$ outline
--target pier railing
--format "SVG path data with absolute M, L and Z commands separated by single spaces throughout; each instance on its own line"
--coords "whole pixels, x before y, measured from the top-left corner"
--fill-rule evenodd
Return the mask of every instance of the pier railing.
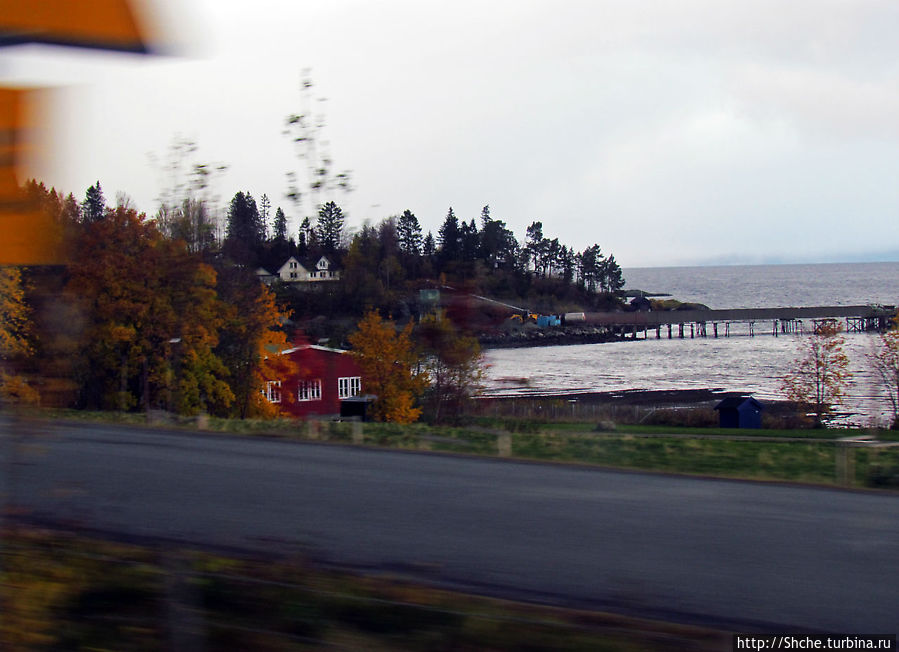
M 640 312 L 594 312 L 585 314 L 586 324 L 618 328 L 635 334 L 640 331 L 656 330 L 656 337 L 662 337 L 662 330 L 667 329 L 667 338 L 682 337 L 730 336 L 730 324 L 737 323 L 749 324 L 749 335 L 756 335 L 756 324 L 770 322 L 772 334 L 804 331 L 803 320 L 808 320 L 813 324 L 812 329 L 816 329 L 821 322 L 845 319 L 847 332 L 860 332 L 872 330 L 884 330 L 890 327 L 896 314 L 896 308 L 892 306 L 863 305 L 859 306 L 833 306 L 698 310 L 652 311 Z M 770 332 L 764 326 L 758 332 Z

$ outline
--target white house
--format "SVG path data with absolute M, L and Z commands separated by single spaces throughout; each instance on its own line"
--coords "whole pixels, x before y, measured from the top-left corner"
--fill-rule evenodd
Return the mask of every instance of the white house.
M 308 283 L 326 281 L 334 281 L 340 279 L 340 271 L 332 269 L 331 261 L 323 255 L 313 264 L 308 263 L 305 265 L 292 255 L 278 270 L 276 275 L 283 283 Z

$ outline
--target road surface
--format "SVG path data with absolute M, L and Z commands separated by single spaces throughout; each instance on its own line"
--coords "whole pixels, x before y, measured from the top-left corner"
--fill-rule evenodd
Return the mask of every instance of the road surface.
M 430 582 L 510 597 L 568 604 L 669 619 L 741 627 L 799 627 L 850 634 L 896 633 L 899 628 L 899 496 L 813 488 L 621 472 L 587 468 L 199 434 L 165 433 L 119 426 L 36 424 L 11 462 L 9 440 L 0 449 L 7 502 L 29 509 L 34 517 L 131 535 L 281 554 L 301 552 L 325 563 L 398 571 Z

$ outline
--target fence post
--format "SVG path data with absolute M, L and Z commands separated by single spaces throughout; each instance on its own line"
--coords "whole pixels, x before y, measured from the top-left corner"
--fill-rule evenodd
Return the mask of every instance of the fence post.
M 851 486 L 854 484 L 855 460 L 855 448 L 848 442 L 836 442 L 835 461 L 836 481 L 839 486 Z
M 501 457 L 507 457 L 511 456 L 511 434 L 507 433 L 502 433 L 497 435 L 497 441 L 498 455 Z
M 362 421 L 353 421 L 352 424 L 352 443 L 356 445 L 362 445 L 364 442 L 364 429 Z

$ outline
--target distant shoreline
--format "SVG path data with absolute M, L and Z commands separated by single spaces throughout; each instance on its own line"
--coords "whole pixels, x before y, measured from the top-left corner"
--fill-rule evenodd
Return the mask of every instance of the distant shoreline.
M 667 404 L 674 405 L 681 404 L 693 406 L 709 403 L 715 403 L 730 396 L 743 396 L 746 392 L 728 391 L 721 388 L 702 388 L 700 389 L 677 389 L 661 390 L 629 389 L 613 391 L 567 391 L 537 390 L 529 391 L 523 388 L 522 393 L 512 394 L 489 394 L 479 397 L 479 400 L 493 400 L 500 401 L 523 400 L 545 401 L 552 400 L 590 404 L 598 404 L 656 405 Z
M 712 409 L 721 401 L 728 397 L 749 396 L 751 392 L 727 390 L 720 388 L 698 388 L 657 390 L 645 389 L 628 389 L 612 391 L 554 391 L 523 388 L 522 393 L 514 394 L 488 394 L 480 396 L 477 400 L 487 402 L 513 402 L 517 401 L 573 403 L 609 407 L 635 407 L 669 409 Z M 786 400 L 770 399 L 758 399 L 764 406 L 767 414 L 783 415 L 795 412 L 795 406 Z

